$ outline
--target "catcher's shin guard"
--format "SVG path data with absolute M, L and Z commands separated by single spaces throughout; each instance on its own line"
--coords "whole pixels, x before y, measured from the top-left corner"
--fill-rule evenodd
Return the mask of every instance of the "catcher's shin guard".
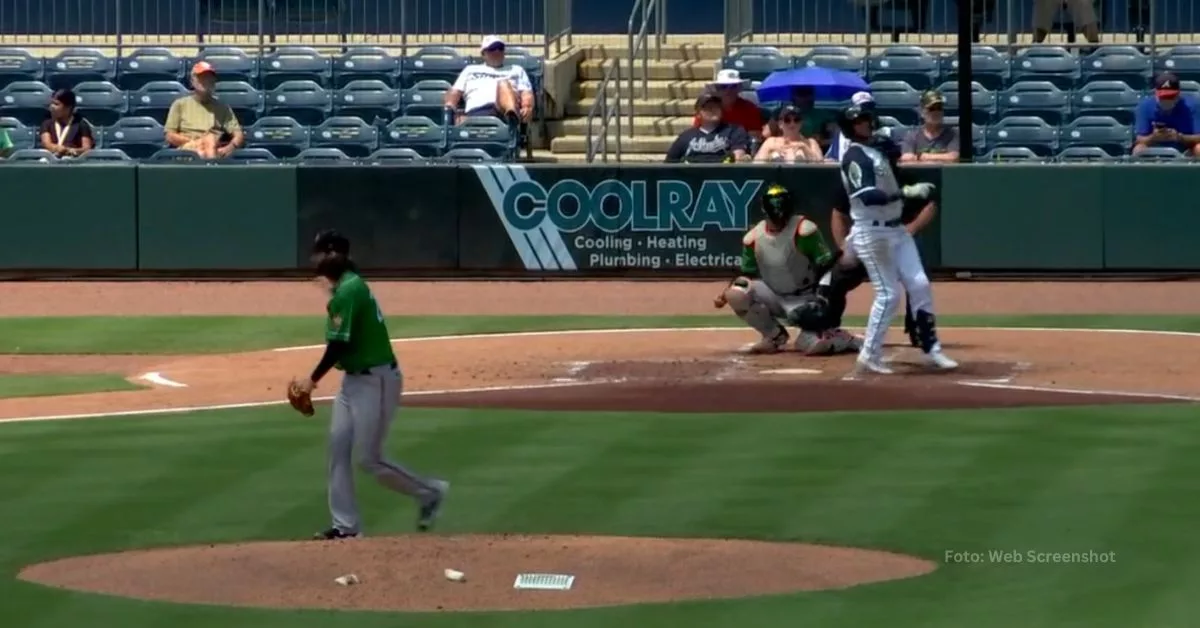
M 914 315 L 914 325 L 916 338 L 922 351 L 928 353 L 939 345 L 936 327 L 936 320 L 933 314 L 924 310 L 919 310 Z

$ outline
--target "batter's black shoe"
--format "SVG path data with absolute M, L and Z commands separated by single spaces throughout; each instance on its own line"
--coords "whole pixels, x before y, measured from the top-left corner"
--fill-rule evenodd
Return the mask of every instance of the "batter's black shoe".
M 434 480 L 430 483 L 435 487 L 436 493 L 432 498 L 421 506 L 417 526 L 417 530 L 423 532 L 429 530 L 437 519 L 448 492 L 450 484 L 446 481 L 440 480 Z
M 315 540 L 333 540 L 357 538 L 359 535 L 356 533 L 346 532 L 335 527 L 332 527 L 328 529 L 314 534 L 312 538 Z

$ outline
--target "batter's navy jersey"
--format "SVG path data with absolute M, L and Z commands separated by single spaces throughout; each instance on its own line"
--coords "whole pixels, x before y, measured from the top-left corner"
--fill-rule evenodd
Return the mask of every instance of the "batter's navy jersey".
M 851 218 L 856 221 L 889 221 L 899 219 L 903 210 L 903 203 L 899 196 L 900 188 L 895 174 L 886 156 L 879 150 L 853 141 L 842 154 L 840 165 L 843 184 L 850 201 L 849 207 Z M 896 200 L 881 204 L 866 205 L 861 197 L 870 191 L 876 191 Z

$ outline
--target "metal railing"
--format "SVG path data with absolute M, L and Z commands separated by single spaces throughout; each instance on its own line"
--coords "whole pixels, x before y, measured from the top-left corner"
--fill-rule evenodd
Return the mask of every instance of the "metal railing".
M 655 60 L 662 60 L 661 49 L 666 37 L 666 0 L 635 0 L 628 23 L 628 61 L 629 67 L 628 78 L 628 98 L 631 104 L 629 108 L 629 129 L 631 136 L 635 133 L 633 100 L 636 98 L 634 94 L 634 84 L 636 73 L 635 64 L 640 60 L 642 68 L 641 89 L 641 98 L 648 98 L 649 91 L 648 82 L 649 36 L 653 34 L 655 47 Z
M 597 90 L 596 99 L 586 118 L 587 137 L 586 154 L 586 162 L 593 163 L 599 154 L 602 162 L 607 163 L 609 156 L 609 129 L 615 124 L 615 160 L 620 163 L 622 154 L 621 91 L 621 58 L 610 59 Z M 595 125 L 599 119 L 599 129 L 597 134 Z
M 805 48 L 817 45 L 840 45 L 870 50 L 896 44 L 913 44 L 935 49 L 952 49 L 957 43 L 956 23 L 959 7 L 972 12 L 973 38 L 977 43 L 1011 49 L 1041 44 L 1080 48 L 1095 46 L 1083 32 L 1085 24 L 1074 24 L 1074 17 L 1061 0 L 725 0 L 723 32 L 727 51 L 745 46 L 775 46 L 781 48 Z M 1200 43 L 1200 11 L 1190 0 L 1093 0 L 1092 8 L 1098 23 L 1100 44 L 1139 45 L 1153 54 L 1159 47 Z M 1044 30 L 1048 35 L 1041 41 L 1037 31 Z

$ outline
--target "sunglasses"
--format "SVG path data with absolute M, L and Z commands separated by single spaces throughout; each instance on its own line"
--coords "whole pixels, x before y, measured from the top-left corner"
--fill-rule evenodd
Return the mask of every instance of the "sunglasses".
M 926 108 L 926 111 L 935 112 L 942 112 L 944 109 L 943 105 L 933 105 Z
M 799 123 L 801 118 L 794 116 L 786 116 L 782 118 L 782 122 L 790 124 L 795 123 Z

